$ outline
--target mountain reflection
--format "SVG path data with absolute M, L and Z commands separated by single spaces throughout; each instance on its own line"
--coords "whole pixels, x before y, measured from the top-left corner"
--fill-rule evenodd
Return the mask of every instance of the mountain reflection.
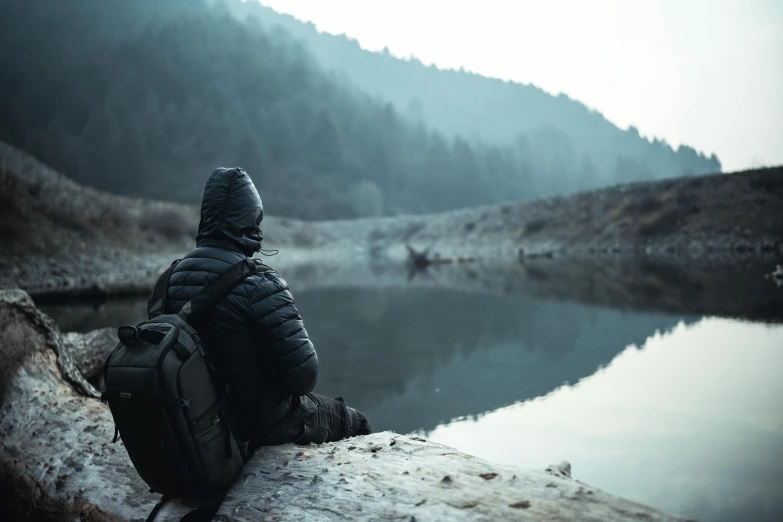
M 295 294 L 297 304 L 319 353 L 322 369 L 317 390 L 321 394 L 345 397 L 349 403 L 369 414 L 375 429 L 402 432 L 427 431 L 451 419 L 482 414 L 506 405 L 543 395 L 566 382 L 574 383 L 610 362 L 628 344 L 641 342 L 654 331 L 671 329 L 681 318 L 659 314 L 626 312 L 561 301 L 551 301 L 520 295 L 494 295 L 431 287 L 395 288 L 356 287 L 311 289 Z M 89 329 L 137 322 L 144 319 L 146 300 L 125 300 L 96 304 L 44 305 L 64 331 Z
M 353 289 L 312 290 L 301 294 L 296 300 L 317 347 L 323 370 L 318 387 L 320 393 L 343 396 L 369 415 L 377 429 L 404 432 L 432 429 L 440 423 L 459 417 L 479 415 L 505 405 L 546 394 L 566 382 L 575 382 L 607 364 L 630 343 L 640 343 L 653 332 L 672 328 L 681 319 L 670 316 L 624 312 L 565 302 L 547 301 L 528 297 L 474 294 L 442 289 Z

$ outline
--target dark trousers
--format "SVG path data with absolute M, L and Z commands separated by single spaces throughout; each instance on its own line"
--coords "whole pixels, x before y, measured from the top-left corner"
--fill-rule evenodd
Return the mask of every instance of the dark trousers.
M 365 415 L 353 408 L 347 407 L 342 398 L 334 399 L 316 394 L 310 393 L 304 396 L 294 397 L 289 411 L 272 432 L 258 446 L 265 446 L 282 444 L 292 442 L 303 445 L 314 443 L 334 442 L 351 436 L 370 434 L 372 429 L 369 421 Z

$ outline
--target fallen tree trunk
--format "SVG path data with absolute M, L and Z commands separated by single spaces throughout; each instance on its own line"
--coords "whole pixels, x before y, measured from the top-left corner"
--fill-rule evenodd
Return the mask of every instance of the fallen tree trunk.
M 290 444 L 260 449 L 231 489 L 216 518 L 226 521 L 275 520 L 652 520 L 678 520 L 659 511 L 608 494 L 570 478 L 570 468 L 566 464 L 543 471 L 529 471 L 490 463 L 418 437 L 385 432 L 337 443 L 299 447 Z M 20 290 L 0 291 L 0 434 L 0 516 L 5 520 L 68 520 L 97 521 L 142 520 L 158 500 L 136 474 L 121 443 L 111 444 L 113 425 L 108 408 L 95 398 L 96 391 L 80 372 L 95 373 L 98 362 L 113 345 L 113 337 L 105 331 L 83 335 L 62 335 L 50 319 L 36 309 L 28 295 Z M 173 501 L 161 510 L 157 520 L 178 520 L 195 506 Z

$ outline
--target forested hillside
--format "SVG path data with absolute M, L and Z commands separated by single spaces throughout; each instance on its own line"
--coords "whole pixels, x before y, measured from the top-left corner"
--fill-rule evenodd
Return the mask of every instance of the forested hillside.
M 390 102 L 410 121 L 423 122 L 451 136 L 460 135 L 494 144 L 513 145 L 526 151 L 538 177 L 560 177 L 582 189 L 615 182 L 621 179 L 661 178 L 720 171 L 720 162 L 714 154 L 709 158 L 686 145 L 674 150 L 665 141 L 644 139 L 634 127 L 623 131 L 583 104 L 564 95 L 553 96 L 534 86 L 488 78 L 465 71 L 444 70 L 422 64 L 418 59 L 401 60 L 389 54 L 364 51 L 357 42 L 343 35 L 338 36 L 318 32 L 315 27 L 253 2 L 228 1 L 232 11 L 241 19 L 254 18 L 267 27 L 283 27 L 306 44 L 324 68 L 341 72 L 363 90 Z M 536 185 L 546 194 L 554 189 L 548 183 Z
M 489 145 L 428 129 L 429 117 L 415 123 L 393 104 L 364 93 L 342 74 L 328 72 L 288 30 L 263 24 L 257 19 L 241 22 L 230 10 L 240 8 L 239 0 L 211 5 L 201 0 L 68 0 L 10 0 L 0 3 L 0 76 L 0 139 L 22 147 L 79 182 L 116 193 L 197 203 L 207 175 L 216 165 L 243 165 L 257 182 L 271 214 L 312 219 L 344 218 L 383 214 L 430 212 L 509 200 L 519 200 L 608 183 L 633 181 L 662 173 L 653 172 L 635 156 L 618 156 L 615 168 L 608 176 L 557 127 L 544 127 L 509 144 Z M 687 170 L 676 163 L 664 175 L 719 169 L 719 163 L 698 156 Z M 664 157 L 672 151 L 658 143 Z

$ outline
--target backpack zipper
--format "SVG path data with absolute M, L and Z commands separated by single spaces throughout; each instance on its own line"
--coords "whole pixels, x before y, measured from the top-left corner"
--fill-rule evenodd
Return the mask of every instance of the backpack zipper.
M 211 431 L 216 426 L 220 423 L 221 419 L 221 417 L 219 413 L 212 421 L 212 422 L 209 427 L 197 434 L 193 435 L 194 439 L 202 436 Z
M 210 405 L 202 412 L 194 417 L 191 421 L 194 425 L 195 424 L 200 420 L 207 415 L 218 405 L 220 401 L 216 401 Z
M 201 343 L 201 338 L 195 333 L 190 337 L 195 341 L 197 349 L 201 356 L 204 357 L 206 356 Z

